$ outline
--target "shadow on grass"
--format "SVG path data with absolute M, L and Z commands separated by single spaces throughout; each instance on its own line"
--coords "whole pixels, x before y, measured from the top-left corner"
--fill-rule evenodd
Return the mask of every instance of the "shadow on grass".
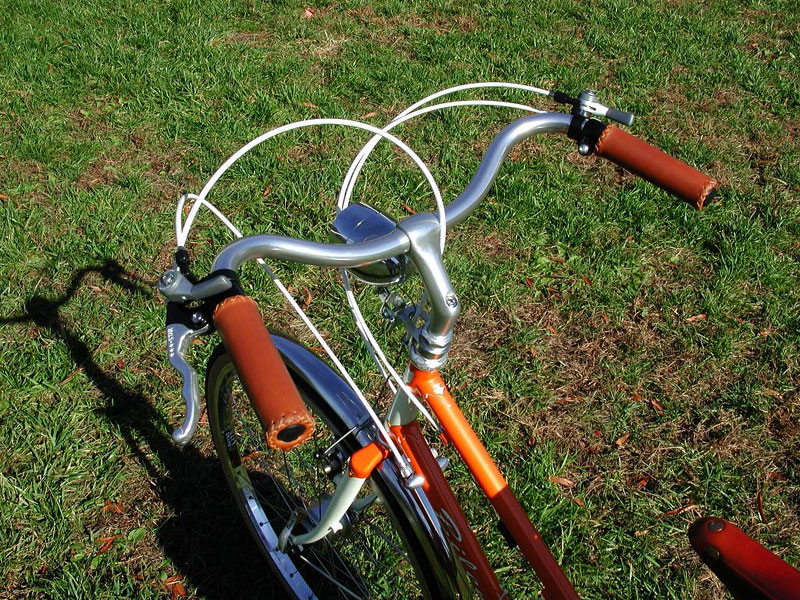
M 170 441 L 168 425 L 147 397 L 121 383 L 109 372 L 96 363 L 91 351 L 75 332 L 67 327 L 59 311 L 78 291 L 87 275 L 97 273 L 106 281 L 134 296 L 150 297 L 149 290 L 112 259 L 101 264 L 84 268 L 75 273 L 66 292 L 54 301 L 38 294 L 26 301 L 23 315 L 0 319 L 0 324 L 32 322 L 65 345 L 76 367 L 80 367 L 92 383 L 102 394 L 106 404 L 101 412 L 126 441 L 131 452 L 145 468 L 170 516 L 161 523 L 156 534 L 161 547 L 190 585 L 197 588 L 197 595 L 208 600 L 262 597 L 283 597 L 279 582 L 275 580 L 238 515 L 215 457 L 204 456 L 192 445 L 180 450 Z M 160 565 L 152 564 L 152 569 L 156 573 Z M 160 563 L 160 556 L 152 559 Z

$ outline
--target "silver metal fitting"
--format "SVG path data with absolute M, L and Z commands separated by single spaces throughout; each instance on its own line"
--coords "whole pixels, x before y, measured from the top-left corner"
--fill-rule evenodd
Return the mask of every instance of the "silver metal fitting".
M 179 271 L 175 268 L 163 272 L 157 284 L 157 288 L 161 294 L 171 301 L 178 301 L 183 302 L 192 299 L 192 283 Z
M 232 288 L 233 284 L 230 278 L 222 274 L 196 284 L 192 284 L 176 267 L 163 273 L 159 279 L 157 285 L 158 291 L 170 301 L 177 302 L 187 302 L 193 300 L 201 300 L 224 292 Z
M 425 331 L 421 331 L 419 335 L 411 339 L 409 345 L 409 353 L 411 361 L 417 368 L 427 371 L 432 371 L 440 369 L 447 361 L 451 345 L 451 341 L 442 344 L 430 343 L 426 338 Z
M 409 489 L 417 489 L 421 487 L 425 484 L 425 478 L 421 475 L 417 474 L 413 474 L 404 480 L 404 485 Z
M 585 90 L 579 94 L 578 99 L 579 104 L 577 111 L 579 115 L 586 117 L 590 115 L 600 116 L 620 123 L 629 126 L 633 124 L 635 117 L 632 113 L 608 107 L 598 102 L 596 92 L 592 90 Z
M 593 114 L 594 103 L 596 102 L 596 93 L 592 90 L 587 89 L 581 92 L 578 97 L 579 105 L 578 113 L 582 116 L 586 117 L 589 114 Z
M 159 281 L 161 286 L 169 286 L 175 281 L 176 275 L 173 270 L 168 270 L 162 274 Z

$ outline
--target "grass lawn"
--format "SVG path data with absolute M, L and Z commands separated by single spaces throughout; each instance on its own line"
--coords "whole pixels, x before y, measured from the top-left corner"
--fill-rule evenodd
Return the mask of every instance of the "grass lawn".
M 182 191 L 197 192 L 216 167 L 246 141 L 275 126 L 308 117 L 356 118 L 380 126 L 410 103 L 441 88 L 474 81 L 505 80 L 576 92 L 591 86 L 608 104 L 639 116 L 632 132 L 718 178 L 724 185 L 719 202 L 700 214 L 608 163 L 580 157 L 567 139 L 539 138 L 515 149 L 485 204 L 449 235 L 447 264 L 464 307 L 446 376 L 468 416 L 579 591 L 586 598 L 726 598 L 725 593 L 689 549 L 686 527 L 701 514 L 729 518 L 792 564 L 800 564 L 800 311 L 797 304 L 800 275 L 800 12 L 794 0 L 454 2 L 347 1 L 315 4 L 234 0 L 132 2 L 12 0 L 0 10 L 0 598 L 175 598 L 180 591 L 202 599 L 280 596 L 231 503 L 205 426 L 187 450 L 172 447 L 168 434 L 183 416 L 178 377 L 165 360 L 164 305 L 153 288 L 158 275 L 172 261 L 174 204 Z M 323 241 L 333 214 L 337 185 L 366 135 L 328 127 L 285 136 L 263 146 L 230 172 L 210 198 L 247 233 L 271 231 Z M 483 108 L 437 113 L 394 130 L 428 162 L 448 202 L 465 186 L 493 136 L 519 113 Z M 375 388 L 364 349 L 359 349 L 332 272 L 281 264 L 277 270 L 300 298 L 311 297 L 309 313 L 368 389 Z M 433 206 L 431 196 L 412 164 L 380 146 L 356 194 L 397 217 Z M 506 546 L 463 468 L 451 467 L 452 480 L 513 597 L 537 597 L 537 586 Z M 260 272 L 246 267 L 242 277 L 273 323 L 308 339 Z M 189 247 L 202 271 L 229 237 L 204 214 Z M 550 103 L 514 91 L 483 95 L 552 108 Z M 207 338 L 192 354 L 200 366 L 215 342 Z

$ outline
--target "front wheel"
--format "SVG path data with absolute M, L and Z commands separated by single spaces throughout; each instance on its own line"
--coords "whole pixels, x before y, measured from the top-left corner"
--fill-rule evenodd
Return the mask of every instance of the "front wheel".
M 315 355 L 292 340 L 271 334 L 308 408 L 315 418 L 316 432 L 311 440 L 287 453 L 267 447 L 263 430 L 243 388 L 230 356 L 220 344 L 209 359 L 206 380 L 206 394 L 209 423 L 217 453 L 229 487 L 251 533 L 291 598 L 303 599 L 356 598 L 456 598 L 454 577 L 451 559 L 430 519 L 426 499 L 403 488 L 392 461 L 385 461 L 373 474 L 345 518 L 345 528 L 297 551 L 282 552 L 277 545 L 280 534 L 293 515 L 304 515 L 305 527 L 312 527 L 336 488 L 332 477 L 346 467 L 348 457 L 367 442 L 368 421 L 346 385 Z

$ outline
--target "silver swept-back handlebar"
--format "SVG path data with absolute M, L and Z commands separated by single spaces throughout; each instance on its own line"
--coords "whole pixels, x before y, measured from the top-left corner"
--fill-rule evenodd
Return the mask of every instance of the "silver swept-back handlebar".
M 272 258 L 313 265 L 332 267 L 355 267 L 409 252 L 411 247 L 407 236 L 401 230 L 395 230 L 384 237 L 366 242 L 346 245 L 314 242 L 279 235 L 263 234 L 244 237 L 231 242 L 219 253 L 213 264 L 212 270 L 226 269 L 235 271 L 246 261 L 261 258 Z M 492 141 L 477 171 L 464 191 L 445 210 L 448 228 L 464 220 L 486 196 L 511 148 L 520 142 L 540 133 L 566 133 L 573 116 L 562 113 L 542 113 L 525 117 L 509 124 Z
M 407 253 L 421 275 L 431 303 L 430 321 L 424 326 L 410 347 L 412 360 L 419 368 L 428 369 L 438 368 L 445 362 L 452 338 L 452 330 L 460 308 L 458 300 L 442 261 L 439 244 L 440 222 L 433 214 L 417 214 L 403 220 L 388 234 L 373 240 L 343 244 L 322 243 L 275 235 L 254 235 L 238 239 L 228 244 L 215 259 L 212 269 L 236 271 L 245 261 L 261 258 L 271 258 L 329 267 L 357 267 Z M 477 171 L 467 187 L 456 200 L 444 209 L 448 227 L 465 219 L 486 196 L 511 148 L 518 143 L 536 134 L 552 132 L 567 132 L 573 116 L 561 113 L 541 113 L 517 120 L 505 127 L 490 145 Z
M 487 195 L 508 153 L 515 145 L 535 135 L 546 133 L 566 133 L 573 118 L 571 115 L 562 113 L 541 113 L 522 118 L 509 124 L 492 141 L 478 169 L 468 185 L 455 201 L 446 207 L 447 226 L 449 227 L 463 221 Z
M 394 256 L 407 253 L 410 249 L 409 238 L 401 231 L 397 229 L 378 239 L 352 244 L 320 243 L 296 238 L 270 234 L 258 234 L 240 238 L 231 242 L 220 251 L 212 266 L 212 270 L 237 270 L 246 261 L 261 258 L 273 258 L 317 266 L 334 267 L 354 267 L 361 266 Z
M 422 278 L 431 304 L 430 317 L 409 346 L 411 360 L 420 368 L 435 369 L 445 362 L 452 338 L 452 329 L 461 307 L 443 263 L 440 245 L 440 225 L 438 217 L 429 213 L 420 213 L 404 219 L 389 234 L 369 241 L 343 244 L 314 242 L 285 236 L 264 234 L 239 238 L 224 247 L 213 262 L 211 277 L 193 285 L 176 266 L 164 273 L 158 281 L 158 290 L 170 301 L 181 305 L 194 300 L 202 300 L 229 290 L 234 284 L 227 275 L 249 260 L 270 258 L 326 267 L 358 267 L 400 255 L 408 255 Z M 518 143 L 540 133 L 567 133 L 572 119 L 571 115 L 560 113 L 541 113 L 517 120 L 507 126 L 494 138 L 470 183 L 454 202 L 445 207 L 446 225 L 450 227 L 464 220 L 487 195 L 509 151 Z M 187 408 L 186 420 L 173 434 L 174 441 L 181 446 L 189 442 L 196 428 L 200 413 L 200 397 L 194 370 L 185 359 L 185 342 L 205 330 L 194 323 L 199 313 L 193 313 L 191 326 L 184 323 L 168 323 L 167 332 L 171 362 L 180 371 L 184 381 L 183 395 Z

